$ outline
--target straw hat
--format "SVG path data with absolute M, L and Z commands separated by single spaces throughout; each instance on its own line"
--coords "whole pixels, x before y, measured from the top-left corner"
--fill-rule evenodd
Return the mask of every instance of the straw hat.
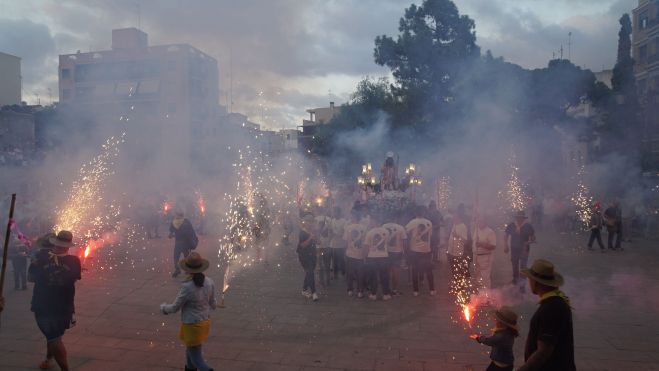
M 559 287 L 564 284 L 564 280 L 562 275 L 555 271 L 554 266 L 551 262 L 541 259 L 537 259 L 533 264 L 530 269 L 521 270 L 521 273 L 527 277 L 537 282 L 550 287 Z
M 57 247 L 69 248 L 74 246 L 73 239 L 73 234 L 69 231 L 64 230 L 59 232 L 56 236 L 49 237 L 48 241 L 53 245 Z
M 517 325 L 518 315 L 513 310 L 513 309 L 507 306 L 502 306 L 502 307 L 494 311 L 494 315 L 497 320 L 506 326 L 513 329 L 518 332 L 520 331 Z
M 44 235 L 40 237 L 35 241 L 35 245 L 39 248 L 44 249 L 51 249 L 55 246 L 48 240 L 51 238 L 56 238 L 55 234 L 51 232 Z
M 206 270 L 209 266 L 209 261 L 201 257 L 199 253 L 195 252 L 191 252 L 187 257 L 179 261 L 179 267 L 184 271 L 190 273 L 200 273 Z

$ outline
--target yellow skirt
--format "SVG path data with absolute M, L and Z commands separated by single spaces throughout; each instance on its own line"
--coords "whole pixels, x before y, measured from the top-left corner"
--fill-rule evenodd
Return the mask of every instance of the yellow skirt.
M 188 347 L 192 347 L 201 345 L 205 340 L 208 336 L 210 328 L 210 320 L 206 320 L 191 324 L 185 324 L 181 323 L 180 326 L 179 337 L 184 344 Z

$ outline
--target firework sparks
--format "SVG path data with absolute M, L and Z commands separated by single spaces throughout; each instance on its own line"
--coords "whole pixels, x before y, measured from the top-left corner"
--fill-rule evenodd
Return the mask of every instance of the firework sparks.
M 509 160 L 510 176 L 506 184 L 505 190 L 499 192 L 499 196 L 506 204 L 508 208 L 512 209 L 512 211 L 522 211 L 526 209 L 530 199 L 524 190 L 524 184 L 519 179 L 519 168 L 516 162 L 516 156 L 513 154 Z
M 116 220 L 120 210 L 118 206 L 104 201 L 104 186 L 108 178 L 114 174 L 114 161 L 119 153 L 120 145 L 124 142 L 125 132 L 119 138 L 111 137 L 102 146 L 101 152 L 88 163 L 82 166 L 79 171 L 78 178 L 73 183 L 66 202 L 63 207 L 57 210 L 57 220 L 54 231 L 68 230 L 77 235 L 89 237 L 97 237 Z
M 576 208 L 576 212 L 579 219 L 584 225 L 587 229 L 592 215 L 592 211 L 591 206 L 593 202 L 593 198 L 590 196 L 590 192 L 588 188 L 585 184 L 583 179 L 585 175 L 585 165 L 582 165 L 577 173 L 577 179 L 578 183 L 576 192 L 571 196 L 571 200 Z
M 452 192 L 451 182 L 449 177 L 442 177 L 437 180 L 437 205 L 440 210 L 446 210 L 448 209 L 451 196 Z
M 465 319 L 469 325 L 469 327 L 471 327 L 471 323 L 472 315 L 469 305 L 464 305 L 463 308 L 463 314 Z

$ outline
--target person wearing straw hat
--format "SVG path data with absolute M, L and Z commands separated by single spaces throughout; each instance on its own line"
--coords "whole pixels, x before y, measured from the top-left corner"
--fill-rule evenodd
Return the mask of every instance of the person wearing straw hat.
M 511 282 L 515 285 L 519 283 L 519 273 L 520 269 L 525 269 L 527 266 L 530 248 L 530 244 L 535 242 L 535 232 L 524 211 L 522 210 L 515 214 L 514 221 L 508 224 L 505 230 L 504 243 L 504 252 L 507 253 L 510 251 L 511 257 L 513 281 Z M 524 286 L 520 286 L 520 291 L 524 292 Z
M 492 347 L 490 355 L 491 362 L 486 371 L 512 371 L 514 364 L 514 357 L 513 348 L 515 339 L 519 334 L 519 330 L 517 325 L 518 315 L 510 307 L 504 306 L 492 312 L 495 322 L 495 326 L 492 330 L 493 336 L 473 335 L 469 336 L 479 343 Z
M 531 370 L 572 371 L 576 370 L 574 358 L 574 346 L 572 313 L 569 299 L 559 288 L 564 282 L 562 275 L 557 272 L 553 264 L 549 261 L 540 259 L 535 261 L 530 269 L 525 269 L 520 272 L 527 277 L 532 292 L 540 298 L 539 307 L 531 319 L 525 349 L 525 364 L 518 370 L 525 371 Z
M 49 234 L 38 239 L 37 244 L 40 249 L 30 266 L 28 272 L 29 281 L 34 282 L 31 309 L 34 313 L 37 326 L 46 338 L 47 344 L 47 351 L 46 358 L 38 367 L 42 369 L 47 369 L 52 367 L 53 358 L 62 370 L 69 370 L 66 350 L 62 338 L 66 330 L 75 325 L 74 312 L 75 282 L 81 278 L 81 264 L 78 256 L 68 255 L 69 248 L 74 246 L 73 235 L 70 231 L 60 231 L 57 235 Z
M 179 268 L 187 274 L 185 279 L 173 304 L 162 303 L 160 307 L 161 312 L 166 315 L 181 310 L 181 323 L 179 333 L 179 337 L 186 347 L 186 371 L 192 371 L 196 370 L 205 371 L 214 370 L 205 361 L 202 354 L 202 344 L 208 336 L 210 328 L 210 310 L 216 308 L 215 286 L 213 281 L 202 273 L 209 267 L 209 261 L 196 252 L 191 252 L 188 256 L 178 262 Z

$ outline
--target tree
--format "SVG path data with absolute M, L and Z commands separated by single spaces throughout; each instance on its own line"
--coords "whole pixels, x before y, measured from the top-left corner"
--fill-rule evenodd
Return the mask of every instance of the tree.
M 424 0 L 420 6 L 411 5 L 400 20 L 399 29 L 400 33 L 395 40 L 387 35 L 378 36 L 375 41 L 374 57 L 376 63 L 390 68 L 396 81 L 393 92 L 407 111 L 410 122 L 425 124 L 436 120 L 443 114 L 450 114 L 450 109 L 455 97 L 454 86 L 459 79 L 461 72 L 480 56 L 480 48 L 476 45 L 475 22 L 466 15 L 460 15 L 454 3 L 449 0 Z
M 628 14 L 624 14 L 619 20 L 621 27 L 619 33 L 617 60 L 616 64 L 613 70 L 612 82 L 613 92 L 616 98 L 611 104 L 611 108 L 608 121 L 609 143 L 609 147 L 620 149 L 622 151 L 626 151 L 626 148 L 639 148 L 642 134 L 640 129 L 638 116 L 639 112 L 639 105 L 633 68 L 634 64 L 631 54 L 631 40 L 632 26 L 630 18 Z
M 621 28 L 618 34 L 619 38 L 618 43 L 617 59 L 616 64 L 613 70 L 612 82 L 613 90 L 614 92 L 625 95 L 635 92 L 635 81 L 633 71 L 634 62 L 631 56 L 631 40 L 632 26 L 630 18 L 628 14 L 624 14 L 619 20 Z

